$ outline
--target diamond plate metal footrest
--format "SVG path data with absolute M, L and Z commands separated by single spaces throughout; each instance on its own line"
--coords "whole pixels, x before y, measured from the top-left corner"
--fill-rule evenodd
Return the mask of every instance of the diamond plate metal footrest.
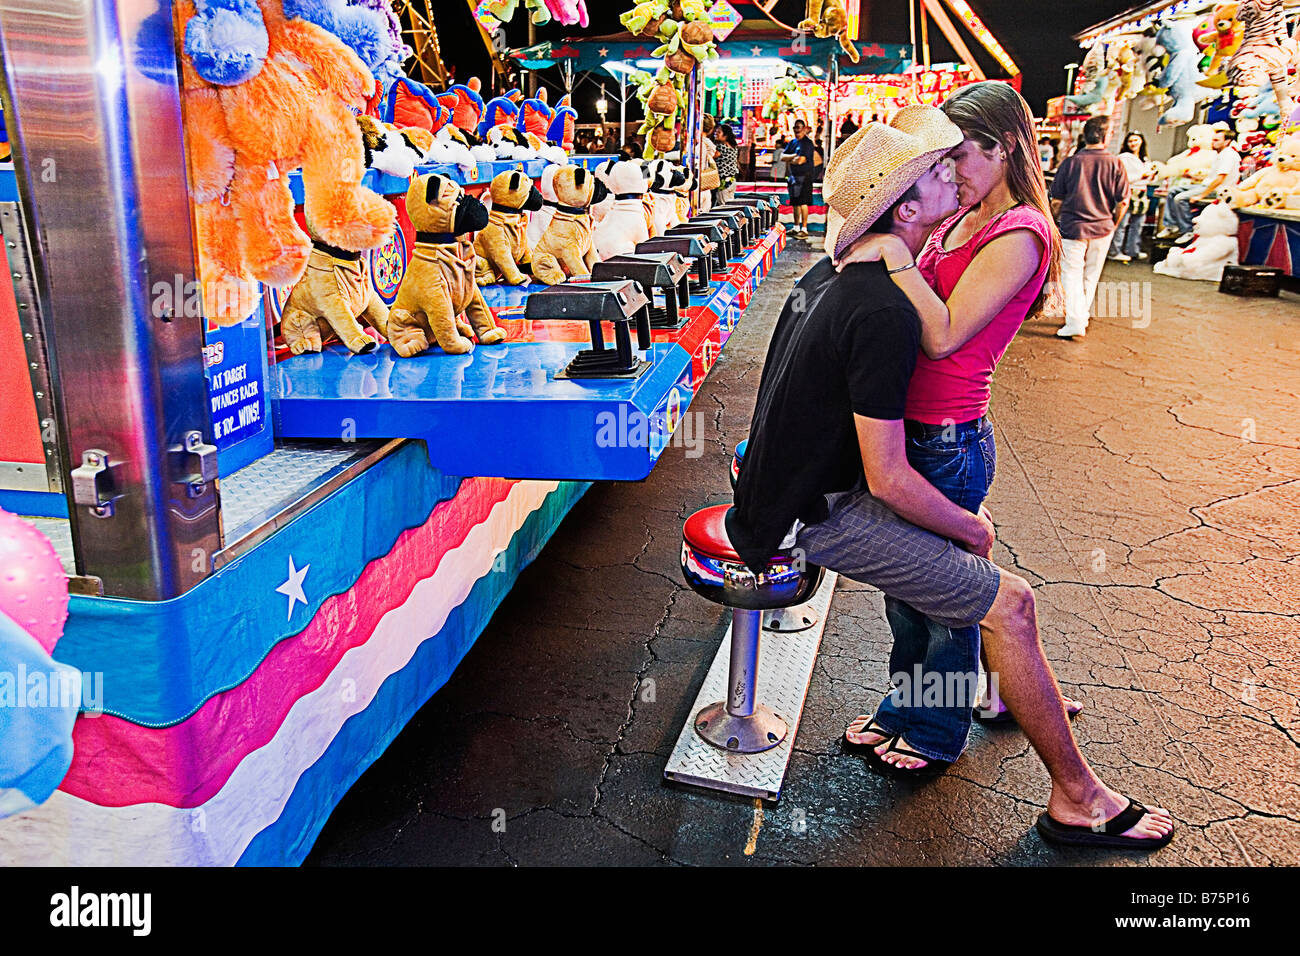
M 727 697 L 731 636 L 730 627 L 717 652 L 664 771 L 665 780 L 771 800 L 778 800 L 797 732 L 803 706 L 838 575 L 827 571 L 820 587 L 805 607 L 815 612 L 816 623 L 798 632 L 761 631 L 757 698 L 767 709 L 782 717 L 789 730 L 777 745 L 758 753 L 733 753 L 707 742 L 696 731 L 696 721 L 702 710 Z

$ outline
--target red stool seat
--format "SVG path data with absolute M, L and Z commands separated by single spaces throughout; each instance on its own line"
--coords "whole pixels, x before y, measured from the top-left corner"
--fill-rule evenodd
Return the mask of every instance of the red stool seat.
M 684 541 L 697 551 L 718 559 L 731 562 L 738 562 L 742 560 L 730 542 L 725 525 L 725 516 L 731 506 L 724 504 L 703 508 L 689 516 L 683 528 Z
M 723 504 L 701 509 L 688 517 L 683 530 L 682 567 L 687 582 L 696 592 L 717 603 L 736 608 L 767 610 L 805 603 L 815 591 L 822 577 L 822 568 L 806 563 L 800 554 L 786 553 L 773 555 L 764 570 L 757 574 L 747 567 L 732 545 L 726 529 L 725 517 L 731 506 Z

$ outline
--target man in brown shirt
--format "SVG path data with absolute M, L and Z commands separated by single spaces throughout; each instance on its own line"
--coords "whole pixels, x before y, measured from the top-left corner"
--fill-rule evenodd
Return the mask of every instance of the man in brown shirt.
M 1085 335 L 1096 288 L 1117 223 L 1129 198 L 1128 178 L 1120 159 L 1106 150 L 1110 129 L 1109 117 L 1094 116 L 1084 126 L 1084 147 L 1064 161 L 1054 177 L 1051 191 L 1052 211 L 1058 218 L 1062 239 L 1061 274 L 1066 310 L 1066 322 L 1056 334 L 1065 338 Z

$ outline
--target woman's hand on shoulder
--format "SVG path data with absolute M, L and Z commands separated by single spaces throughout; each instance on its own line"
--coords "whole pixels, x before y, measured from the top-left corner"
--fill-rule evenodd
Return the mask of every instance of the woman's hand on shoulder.
M 899 268 L 912 262 L 912 255 L 905 242 L 898 237 L 887 233 L 867 233 L 851 245 L 835 263 L 837 271 L 842 271 L 847 264 L 883 260 L 887 268 Z

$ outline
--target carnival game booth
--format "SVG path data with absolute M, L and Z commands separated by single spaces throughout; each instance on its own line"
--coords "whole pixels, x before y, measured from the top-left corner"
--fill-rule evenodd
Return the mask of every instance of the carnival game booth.
M 1237 263 L 1272 266 L 1296 275 L 1290 250 L 1296 215 L 1300 209 L 1300 140 L 1294 136 L 1300 117 L 1294 53 L 1300 5 L 1292 0 L 1246 0 L 1233 4 L 1184 0 L 1137 6 L 1075 35 L 1085 53 L 1070 101 L 1075 110 L 1111 116 L 1113 130 L 1142 132 L 1157 168 L 1150 177 L 1156 200 L 1176 188 L 1210 181 L 1216 158 L 1210 146 L 1214 124 L 1232 127 L 1241 159 L 1239 185 L 1220 192 L 1220 203 L 1238 216 L 1238 249 L 1230 251 L 1231 242 L 1221 242 L 1225 218 L 1221 208 L 1208 228 L 1224 254 L 1186 274 L 1176 265 L 1160 267 L 1169 274 L 1189 278 L 1217 278 L 1225 266 Z M 1175 250 L 1170 252 L 1171 264 L 1183 257 Z
M 186 175 L 208 142 L 196 140 L 171 2 L 111 0 L 67 12 L 0 0 L 0 55 L 14 166 L 0 171 L 0 214 L 13 283 L 0 286 L 0 393 L 6 410 L 0 438 L 0 508 L 21 515 L 53 544 L 73 591 L 53 658 L 84 676 L 69 768 L 50 797 L 5 793 L 0 810 L 0 862 L 55 864 L 273 864 L 301 862 L 339 798 L 453 671 L 514 582 L 593 480 L 640 480 L 653 468 L 785 238 L 766 215 L 732 212 L 675 227 L 628 263 L 600 262 L 589 282 L 483 286 L 488 316 L 474 314 L 479 345 L 461 355 L 432 346 L 406 358 L 375 338 L 295 353 L 285 345 L 285 290 L 260 285 L 243 321 L 212 320 L 202 254 L 212 226 Z M 465 203 L 465 190 L 531 172 L 523 168 L 420 167 L 411 178 L 367 173 L 352 197 L 373 217 L 396 224 L 386 241 L 359 255 L 326 248 L 335 277 L 364 262 L 369 274 L 348 293 L 392 304 L 431 238 L 413 224 L 409 200 Z M 319 228 L 319 169 L 283 183 L 300 222 Z M 268 29 L 280 28 L 276 2 L 262 0 Z

